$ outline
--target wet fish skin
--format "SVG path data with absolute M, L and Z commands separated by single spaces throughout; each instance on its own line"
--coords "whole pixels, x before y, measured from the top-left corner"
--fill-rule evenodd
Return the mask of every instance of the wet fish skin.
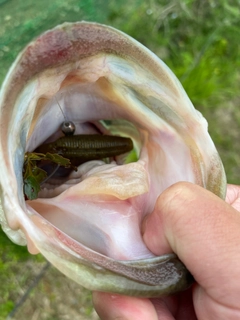
M 31 253 L 41 252 L 45 257 L 66 275 L 90 289 L 139 296 L 150 297 L 169 294 L 186 289 L 192 282 L 191 276 L 183 264 L 172 254 L 156 258 L 145 248 L 141 238 L 140 225 L 144 216 L 152 211 L 157 198 L 163 190 L 175 182 L 184 180 L 199 184 L 223 198 L 226 190 L 226 180 L 222 163 L 208 134 L 206 121 L 194 108 L 180 84 L 171 71 L 151 52 L 136 41 L 123 33 L 110 27 L 94 23 L 81 22 L 72 24 L 66 23 L 45 33 L 26 47 L 20 54 L 7 75 L 0 92 L 0 184 L 2 208 L 0 212 L 2 228 L 14 242 L 23 245 L 27 244 Z M 137 130 L 126 129 L 140 149 L 139 162 L 115 167 L 93 162 L 91 169 L 82 168 L 86 177 L 78 186 L 77 190 L 65 189 L 56 196 L 58 203 L 71 203 L 72 211 L 66 211 L 66 206 L 62 209 L 51 199 L 39 199 L 35 202 L 25 202 L 23 195 L 22 167 L 25 151 L 32 151 L 57 131 L 64 119 L 54 98 L 56 96 L 66 115 L 79 124 L 78 131 L 84 121 L 94 122 L 109 117 L 113 120 L 123 118 L 133 123 Z M 129 231 L 130 236 L 119 250 L 118 245 L 122 240 L 121 235 L 125 222 L 131 226 Z M 83 200 L 95 218 L 89 219 L 87 215 L 77 217 L 76 210 L 84 211 Z M 117 222 L 114 226 L 117 235 L 105 230 L 113 215 Z M 105 130 L 122 132 L 125 123 L 116 123 Z M 89 232 L 96 241 L 92 243 L 85 230 Z M 100 225 L 99 219 L 104 220 L 105 215 L 107 222 Z M 124 188 L 115 188 L 116 176 L 118 184 Z M 79 230 L 73 230 L 77 224 Z

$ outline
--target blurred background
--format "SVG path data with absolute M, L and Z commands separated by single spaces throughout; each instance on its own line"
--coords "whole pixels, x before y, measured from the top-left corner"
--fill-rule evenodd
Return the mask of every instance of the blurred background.
M 165 0 L 134 0 L 130 1 L 114 0 L 43 0 L 39 1 L 25 0 L 0 0 L 0 86 L 8 69 L 22 48 L 35 37 L 44 31 L 66 21 L 78 21 L 83 20 L 94 21 L 110 25 L 123 31 L 135 38 L 159 56 L 176 74 L 196 108 L 201 111 L 208 121 L 210 134 L 215 143 L 223 162 L 229 183 L 240 184 L 240 95 L 239 91 L 240 71 L 240 0 Z M 12 244 L 0 229 L 0 319 L 36 320 L 67 319 L 98 319 L 91 302 L 91 293 L 68 279 L 46 263 L 45 259 L 41 255 L 30 256 L 25 248 Z M 19 300 L 28 292 L 25 301 Z

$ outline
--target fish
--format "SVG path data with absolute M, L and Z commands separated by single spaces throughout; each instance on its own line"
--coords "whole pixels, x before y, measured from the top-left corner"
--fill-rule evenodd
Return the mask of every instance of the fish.
M 207 121 L 200 112 L 195 109 L 179 81 L 163 61 L 141 43 L 115 28 L 97 23 L 81 21 L 73 23 L 65 23 L 45 32 L 26 46 L 13 63 L 2 85 L 0 93 L 0 219 L 3 230 L 14 243 L 27 246 L 31 254 L 41 254 L 65 275 L 88 289 L 140 297 L 155 297 L 172 294 L 186 289 L 192 284 L 193 278 L 187 269 L 174 253 L 156 256 L 144 244 L 141 233 L 141 224 L 144 218 L 153 211 L 156 202 L 161 193 L 176 182 L 187 181 L 198 184 L 224 199 L 226 191 L 226 178 L 222 162 L 208 131 Z M 105 159 L 94 159 L 81 163 L 76 170 L 52 177 L 43 183 L 36 199 L 28 200 L 24 195 L 23 167 L 25 155 L 44 145 L 62 137 L 61 125 L 69 121 L 73 122 L 76 135 L 106 135 L 124 137 L 132 140 L 134 151 Z

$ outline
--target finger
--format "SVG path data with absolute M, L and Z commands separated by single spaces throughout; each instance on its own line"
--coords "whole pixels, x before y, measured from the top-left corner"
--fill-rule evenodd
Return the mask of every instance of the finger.
M 172 251 L 173 250 L 188 268 L 191 272 L 197 281 L 203 288 L 205 294 L 222 304 L 227 308 L 233 307 L 238 309 L 240 289 L 240 215 L 236 210 L 219 198 L 210 192 L 198 186 L 188 183 L 178 183 L 167 190 L 159 197 L 154 210 L 145 221 L 145 230 L 143 234 L 145 242 L 151 251 L 157 255 Z M 203 295 L 198 295 L 198 299 L 203 299 Z
M 240 211 L 240 186 L 235 185 L 231 185 L 229 184 L 227 188 L 226 202 L 230 204 L 232 206 L 237 210 Z
M 166 320 L 172 320 L 174 319 L 169 310 L 164 300 L 158 300 L 158 302 L 155 301 L 155 305 L 157 305 L 157 311 L 154 306 L 149 299 L 122 296 L 120 295 L 116 295 L 100 292 L 93 292 L 93 303 L 96 310 L 100 318 L 104 320 L 142 320 L 159 320 L 157 319 Z

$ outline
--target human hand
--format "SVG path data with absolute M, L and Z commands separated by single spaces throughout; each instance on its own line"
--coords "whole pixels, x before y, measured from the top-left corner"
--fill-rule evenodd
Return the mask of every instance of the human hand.
M 176 319 L 181 320 L 234 320 L 240 319 L 240 308 L 239 304 L 240 290 L 240 211 L 240 186 L 228 185 L 226 203 L 210 192 L 198 186 L 185 182 L 181 182 L 170 187 L 159 197 L 154 210 L 145 220 L 143 226 L 143 238 L 149 249 L 156 255 L 160 255 L 174 251 L 192 274 L 196 281 L 192 288 L 173 296 L 153 299 L 136 298 L 98 292 L 93 292 L 93 301 L 100 318 L 106 320 L 128 320 L 155 320 L 159 319 L 170 320 Z

